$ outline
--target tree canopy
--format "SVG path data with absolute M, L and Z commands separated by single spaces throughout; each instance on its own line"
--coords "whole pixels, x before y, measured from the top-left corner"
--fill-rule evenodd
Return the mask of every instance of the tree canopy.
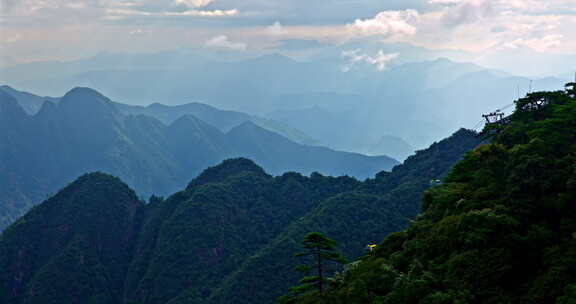
M 474 303 L 574 303 L 576 298 L 576 168 L 576 100 L 567 91 L 533 93 L 516 102 L 517 107 L 508 124 L 499 126 L 490 143 L 482 145 L 467 154 L 449 173 L 443 184 L 429 189 L 423 198 L 423 212 L 407 229 L 388 235 L 375 251 L 355 262 L 341 281 L 321 297 L 311 295 L 300 299 L 297 303 L 359 304 L 364 303 L 416 303 L 429 304 Z M 526 106 L 539 101 L 539 106 Z
M 296 257 L 303 258 L 307 258 L 308 263 L 298 266 L 296 269 L 305 275 L 300 281 L 300 285 L 290 289 L 292 295 L 279 299 L 280 303 L 292 303 L 296 300 L 293 298 L 302 294 L 311 293 L 323 294 L 325 290 L 325 285 L 328 281 L 327 276 L 335 272 L 334 264 L 341 264 L 345 263 L 345 259 L 336 249 L 337 242 L 318 232 L 309 232 L 301 243 L 305 251 L 293 255 Z

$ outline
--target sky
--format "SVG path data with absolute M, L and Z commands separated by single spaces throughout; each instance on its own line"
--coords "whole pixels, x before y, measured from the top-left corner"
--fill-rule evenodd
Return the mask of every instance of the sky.
M 548 74 L 568 72 L 576 69 L 576 0 L 284 0 L 278 1 L 260 0 L 0 0 L 0 67 L 37 61 L 70 60 L 92 56 L 101 52 L 151 52 L 183 48 L 198 48 L 253 53 L 262 52 L 286 41 L 308 41 L 296 47 L 305 48 L 311 44 L 338 46 L 362 42 L 383 44 L 403 43 L 431 50 L 446 50 L 467 54 L 460 59 L 521 74 Z M 377 69 L 385 69 L 388 63 L 402 57 L 402 53 L 385 53 L 381 51 L 365 54 L 361 48 L 344 50 L 341 55 L 352 63 L 362 62 L 373 65 Z

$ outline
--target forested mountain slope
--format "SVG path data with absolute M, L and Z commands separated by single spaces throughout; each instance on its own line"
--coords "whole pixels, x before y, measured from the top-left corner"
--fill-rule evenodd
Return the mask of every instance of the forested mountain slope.
M 292 299 L 290 303 L 546 303 L 568 304 L 576 301 L 576 173 L 576 83 L 570 83 L 565 91 L 532 93 L 516 102 L 517 110 L 505 123 L 487 126 L 486 132 L 493 135 L 492 143 L 481 146 L 469 153 L 448 175 L 443 185 L 429 189 L 423 200 L 424 211 L 408 229 L 389 235 L 374 251 L 347 267 L 347 271 L 336 280 L 331 290 L 324 295 L 308 294 Z
M 387 157 L 373 157 L 302 145 L 254 125 L 255 132 L 248 135 L 241 132 L 224 133 L 194 116 L 185 115 L 167 125 L 152 117 L 141 115 L 126 115 L 110 100 L 96 91 L 85 88 L 75 88 L 55 103 L 48 100 L 35 115 L 27 115 L 14 98 L 0 89 L 0 176 L 0 230 L 37 203 L 84 173 L 92 171 L 102 171 L 120 177 L 141 195 L 147 196 L 151 194 L 166 195 L 184 187 L 187 182 L 208 167 L 231 157 L 251 156 L 257 161 L 261 161 L 270 173 L 279 174 L 288 171 L 299 171 L 306 174 L 316 171 L 331 175 L 350 175 L 359 178 L 367 178 L 382 170 L 389 170 L 399 162 Z M 291 154 L 286 154 L 273 150 L 269 142 L 270 134 Z M 332 162 L 322 162 L 317 159 L 330 159 Z
M 0 266 L 3 270 L 0 274 L 0 303 L 117 303 L 121 299 L 125 276 L 134 252 L 133 248 L 144 209 L 144 205 L 138 198 L 134 192 L 116 178 L 101 174 L 91 174 L 80 178 L 44 203 L 34 208 L 23 218 L 3 233 L 0 242 Z
M 209 303 L 273 303 L 276 298 L 297 282 L 299 274 L 293 269 L 297 262 L 291 258 L 291 254 L 299 251 L 301 239 L 310 231 L 320 231 L 329 235 L 340 243 L 340 248 L 346 257 L 353 258 L 362 254 L 366 245 L 381 240 L 384 235 L 397 231 L 407 226 L 408 222 L 420 212 L 420 203 L 422 192 L 430 186 L 431 181 L 443 178 L 453 163 L 463 154 L 479 144 L 479 140 L 473 132 L 462 129 L 450 137 L 408 158 L 404 164 L 396 167 L 392 172 L 381 172 L 374 179 L 370 179 L 361 184 L 352 191 L 345 191 L 320 202 L 309 213 L 295 221 L 269 244 L 245 261 L 237 271 L 226 278 L 222 287 L 214 293 Z M 262 284 L 262 278 L 266 278 L 266 284 Z M 285 262 L 277 262 L 281 258 Z
M 381 172 L 375 178 L 362 182 L 350 177 L 328 177 L 315 173 L 308 177 L 293 172 L 273 177 L 251 161 L 243 158 L 228 160 L 217 166 L 208 169 L 190 182 L 186 189 L 165 199 L 154 197 L 146 205 L 120 180 L 101 173 L 85 175 L 48 200 L 33 209 L 4 231 L 0 239 L 0 265 L 4 271 L 0 276 L 0 303 L 105 303 L 115 304 L 140 303 L 272 303 L 294 276 L 291 272 L 281 273 L 277 270 L 291 269 L 294 263 L 290 249 L 302 232 L 325 228 L 341 241 L 357 235 L 356 240 L 345 245 L 346 253 L 352 256 L 360 254 L 362 245 L 384 234 L 401 229 L 418 212 L 422 190 L 428 187 L 431 179 L 440 178 L 464 153 L 477 145 L 478 140 L 473 132 L 462 130 L 450 138 L 418 153 L 389 173 Z M 252 265 L 265 265 L 260 270 Z

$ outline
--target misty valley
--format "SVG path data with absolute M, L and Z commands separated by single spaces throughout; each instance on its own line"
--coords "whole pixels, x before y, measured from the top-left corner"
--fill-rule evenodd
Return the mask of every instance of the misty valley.
M 330 0 L 323 1 L 191 0 L 1 1 L 0 11 L 0 304 L 576 304 L 576 19 L 576 3 L 571 0 Z

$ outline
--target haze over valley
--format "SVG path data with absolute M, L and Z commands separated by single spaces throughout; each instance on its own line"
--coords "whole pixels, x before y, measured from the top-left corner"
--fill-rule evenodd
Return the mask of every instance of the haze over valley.
M 0 0 L 0 285 L 0 304 L 387 304 L 576 303 L 576 12 L 576 0 L 333 0 L 318 1 L 206 0 Z

